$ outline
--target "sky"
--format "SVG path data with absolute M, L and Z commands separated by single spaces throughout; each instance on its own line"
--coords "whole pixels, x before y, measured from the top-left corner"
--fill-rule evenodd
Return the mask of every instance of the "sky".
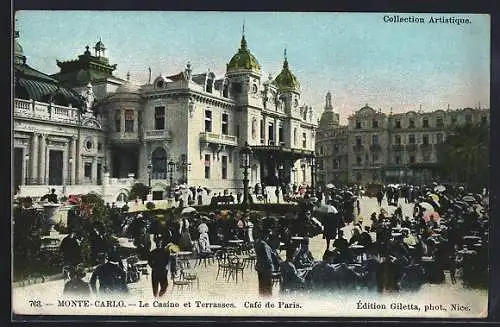
M 129 71 L 131 81 L 141 84 L 148 82 L 148 67 L 151 67 L 153 78 L 160 74 L 174 74 L 182 71 L 190 60 L 194 74 L 211 70 L 219 78 L 224 76 L 226 65 L 239 48 L 243 23 L 248 46 L 262 67 L 262 79 L 266 80 L 270 73 L 274 78 L 281 71 L 285 47 L 290 68 L 301 84 L 301 100 L 312 107 L 319 118 L 324 107 L 326 92 L 332 92 L 334 110 L 340 113 L 341 121 L 366 104 L 387 113 L 422 109 L 428 111 L 439 109 L 473 107 L 490 107 L 490 19 L 488 15 L 464 14 L 434 14 L 433 17 L 454 17 L 470 19 L 471 24 L 427 24 L 431 14 L 351 13 L 225 12 L 97 11 L 21 11 L 16 14 L 16 29 L 20 34 L 19 41 L 30 66 L 48 74 L 59 72 L 55 61 L 74 60 L 85 51 L 86 44 L 92 48 L 100 38 L 104 44 L 111 64 L 117 64 L 115 75 L 124 79 Z M 424 17 L 426 24 L 384 22 L 384 16 Z

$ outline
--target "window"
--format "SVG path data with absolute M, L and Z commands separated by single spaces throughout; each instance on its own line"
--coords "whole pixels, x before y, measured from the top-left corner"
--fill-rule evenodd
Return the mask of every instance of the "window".
M 102 151 L 102 143 L 98 142 L 97 146 L 97 150 L 100 151 Z
M 228 85 L 226 84 L 224 84 L 223 89 L 223 97 L 227 98 L 228 96 Z
M 242 91 L 242 84 L 240 83 L 232 83 L 232 91 L 230 91 L 234 94 L 240 94 Z
M 321 145 L 319 151 L 322 156 L 324 153 L 324 149 L 323 145 Z
M 356 136 L 356 146 L 361 146 L 362 144 L 362 140 L 361 136 Z
M 90 162 L 86 162 L 84 165 L 84 177 L 87 178 L 92 178 L 92 164 Z
M 375 134 L 376 135 L 372 135 L 372 144 L 374 145 L 378 145 L 379 143 L 379 135 Z
M 294 128 L 293 139 L 293 144 L 296 145 L 297 143 L 297 128 Z
M 228 135 L 228 114 L 224 113 L 222 115 L 222 135 Z
M 442 133 L 438 133 L 437 135 L 436 133 L 436 143 L 438 144 L 443 143 L 443 135 Z
M 413 134 L 409 134 L 408 138 L 409 144 L 415 144 L 416 142 L 415 135 Z
M 379 155 L 377 153 L 373 153 L 372 156 L 372 161 L 373 163 L 377 163 L 379 159 Z
M 340 164 L 338 159 L 334 159 L 333 162 L 334 169 L 338 169 L 340 165 Z
M 409 161 L 411 164 L 415 163 L 416 159 L 415 161 L 415 156 L 411 156 L 409 157 Z
M 125 132 L 130 133 L 130 132 L 134 132 L 134 111 L 132 110 L 126 110 L 125 113 Z
M 120 132 L 121 130 L 121 117 L 120 110 L 116 110 L 115 113 L 115 130 L 116 132 Z
M 401 135 L 395 135 L 395 144 L 397 145 L 401 145 Z
M 395 127 L 398 129 L 402 128 L 401 127 L 401 119 L 400 121 L 399 119 L 395 121 Z
M 379 124 L 378 126 L 378 120 L 374 119 L 372 121 L 372 128 L 378 128 Z
M 422 144 L 425 145 L 429 145 L 429 135 L 423 135 L 422 140 Z
M 319 170 L 323 170 L 324 169 L 323 160 L 324 159 L 318 159 L 318 168 Z
M 212 93 L 213 85 L 213 81 L 212 79 L 208 79 L 207 81 L 206 88 L 206 92 L 208 93 Z
M 485 115 L 484 114 L 481 118 L 481 122 L 483 123 L 487 123 L 487 116 Z
M 356 163 L 357 165 L 361 165 L 362 163 L 362 157 L 361 156 L 357 156 L 356 159 Z
M 430 160 L 430 155 L 428 154 L 424 154 L 423 157 L 423 161 L 425 162 L 429 162 Z
M 358 183 L 359 182 L 362 180 L 362 174 L 358 172 L 356 175 L 356 179 Z
M 278 144 L 284 143 L 284 133 L 283 126 L 282 122 L 279 122 L 278 125 L 278 141 L 277 139 Z
M 395 156 L 395 164 L 401 164 L 401 157 L 399 156 Z
M 222 179 L 227 179 L 227 156 L 222 156 L 222 165 L 221 163 L 222 171 Z
M 237 125 L 236 128 L 236 137 L 239 138 L 240 136 L 240 125 Z M 255 138 L 255 135 L 253 135 L 253 138 Z
M 440 117 L 436 119 L 436 126 L 440 128 L 440 127 L 444 127 L 443 118 Z
M 358 120 L 356 120 L 355 125 L 356 130 L 357 129 L 361 129 L 361 122 Z
M 209 110 L 205 110 L 205 132 L 212 132 L 212 112 Z
M 451 122 L 452 124 L 456 124 L 457 120 L 456 116 L 452 116 L 454 117 L 451 117 Z
M 423 121 L 423 127 L 425 128 L 429 127 L 429 122 L 428 118 L 424 118 Z
M 268 124 L 268 135 L 269 145 L 274 145 L 274 123 L 270 122 Z
M 164 130 L 165 128 L 165 107 L 163 106 L 159 107 L 155 107 L 155 121 L 154 126 L 155 130 Z
M 305 148 L 307 147 L 307 134 L 304 132 L 303 134 L 302 147 Z
M 466 123 L 471 123 L 472 121 L 472 116 L 471 114 L 467 114 L 465 117 Z
M 209 179 L 210 177 L 210 154 L 206 154 L 205 156 L 205 160 L 204 164 L 205 168 L 205 179 Z
M 334 145 L 334 152 L 335 154 L 339 152 L 339 146 L 338 145 Z
M 409 128 L 415 128 L 415 123 L 414 119 L 410 119 L 409 122 Z

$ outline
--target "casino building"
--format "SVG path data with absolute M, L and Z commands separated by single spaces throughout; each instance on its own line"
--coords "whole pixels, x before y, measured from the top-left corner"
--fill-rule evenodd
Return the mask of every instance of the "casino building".
M 89 45 L 76 60 L 56 61 L 60 71 L 50 76 L 30 67 L 16 36 L 14 48 L 14 83 L 13 184 L 18 195 L 38 197 L 46 193 L 48 188 L 56 188 L 59 195 L 64 195 L 94 191 L 103 195 L 107 201 L 115 201 L 127 195 L 133 183 L 139 181 L 152 186 L 154 199 L 166 198 L 170 185 L 185 183 L 191 186 L 205 186 L 215 191 L 229 190 L 235 193 L 242 190 L 242 174 L 239 152 L 247 141 L 253 152 L 249 172 L 250 186 L 260 182 L 269 186 L 284 183 L 311 184 L 314 172 L 314 154 L 317 123 L 312 108 L 302 101 L 300 84 L 292 69 L 285 52 L 281 70 L 275 78 L 261 76 L 261 65 L 250 50 L 244 34 L 241 39 L 240 47 L 226 65 L 226 74 L 218 77 L 212 72 L 195 73 L 190 63 L 184 68 L 167 75 L 155 76 L 142 86 L 132 82 L 128 73 L 125 80 L 115 76 L 116 64 L 110 64 L 103 41 L 99 40 L 91 51 Z

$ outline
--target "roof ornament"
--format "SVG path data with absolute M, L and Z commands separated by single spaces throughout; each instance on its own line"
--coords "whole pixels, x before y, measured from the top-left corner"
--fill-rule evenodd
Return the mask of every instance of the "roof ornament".
M 127 81 L 130 81 L 130 72 L 127 72 L 127 76 L 126 74 Z
M 82 91 L 81 96 L 84 101 L 84 113 L 93 113 L 92 107 L 95 101 L 95 97 L 91 83 L 89 82 L 86 86 L 86 88 Z
M 287 54 L 287 50 L 285 45 L 284 52 L 284 59 L 283 68 L 288 68 Z
M 191 80 L 192 76 L 192 72 L 191 65 L 190 61 L 188 60 L 185 71 L 184 73 L 185 73 L 186 78 L 188 81 Z

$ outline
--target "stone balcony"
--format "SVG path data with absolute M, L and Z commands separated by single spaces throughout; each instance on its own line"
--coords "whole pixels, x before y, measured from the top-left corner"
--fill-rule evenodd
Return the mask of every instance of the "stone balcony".
M 225 145 L 234 146 L 238 146 L 238 141 L 236 136 L 219 134 L 215 133 L 205 132 L 201 132 L 200 135 L 200 142 L 208 143 Z
M 74 125 L 78 125 L 78 116 L 79 112 L 78 108 L 68 107 L 47 103 L 32 100 L 14 99 L 14 118 L 27 118 L 47 120 L 53 122 L 60 122 Z
M 172 132 L 168 130 L 145 130 L 143 135 L 143 139 L 146 140 L 172 140 Z

